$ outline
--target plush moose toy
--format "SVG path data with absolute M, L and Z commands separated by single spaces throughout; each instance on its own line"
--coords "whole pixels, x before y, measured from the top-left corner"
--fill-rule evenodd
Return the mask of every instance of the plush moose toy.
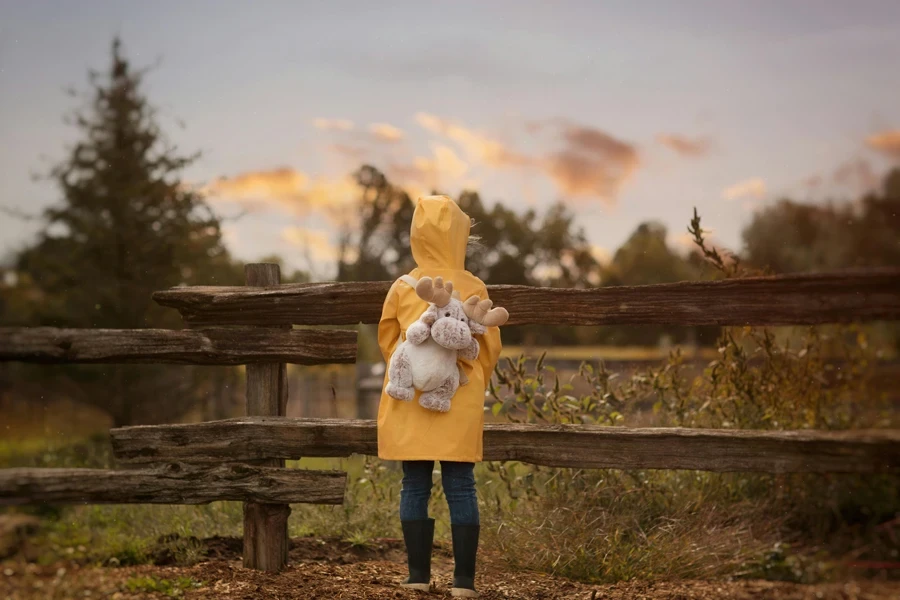
M 458 357 L 473 361 L 478 357 L 480 346 L 474 335 L 486 333 L 486 327 L 501 326 L 509 319 L 508 311 L 500 307 L 493 308 L 491 299 L 480 300 L 474 295 L 463 302 L 450 281 L 445 282 L 440 278 L 424 277 L 415 284 L 416 295 L 430 304 L 420 318 L 407 329 L 406 340 L 397 347 L 391 358 L 386 393 L 397 400 L 409 401 L 414 398 L 416 390 L 421 391 L 419 404 L 425 408 L 441 412 L 449 412 L 452 399 L 460 385 L 468 382 L 457 362 Z

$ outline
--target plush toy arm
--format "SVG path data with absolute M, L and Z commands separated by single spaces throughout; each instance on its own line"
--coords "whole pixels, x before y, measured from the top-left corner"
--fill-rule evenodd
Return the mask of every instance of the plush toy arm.
M 406 339 L 415 345 L 419 345 L 426 341 L 430 336 L 430 326 L 421 320 L 418 320 L 409 327 L 406 332 Z
M 437 319 L 438 315 L 438 308 L 434 305 L 430 305 L 426 311 L 420 316 L 419 321 L 423 323 L 429 327 L 434 324 Z
M 469 346 L 466 348 L 459 351 L 459 356 L 464 359 L 469 360 L 476 360 L 478 357 L 480 349 L 480 345 L 478 341 L 473 337 Z

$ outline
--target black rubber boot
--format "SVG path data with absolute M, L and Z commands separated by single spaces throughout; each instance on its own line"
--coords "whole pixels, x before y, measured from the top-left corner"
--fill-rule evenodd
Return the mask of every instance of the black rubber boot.
M 454 562 L 455 563 L 453 585 L 451 592 L 452 597 L 475 598 L 479 597 L 474 585 L 476 560 L 480 529 L 480 525 L 451 525 Z
M 434 531 L 434 519 L 424 519 L 426 520 L 401 521 L 402 528 L 408 559 L 409 578 L 400 587 L 422 591 L 430 591 L 431 579 L 431 562 Z

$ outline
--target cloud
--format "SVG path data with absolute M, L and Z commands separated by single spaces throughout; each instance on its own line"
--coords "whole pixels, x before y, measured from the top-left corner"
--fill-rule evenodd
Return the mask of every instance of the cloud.
M 365 148 L 355 145 L 340 143 L 330 144 L 329 149 L 339 155 L 357 163 L 363 162 L 368 154 L 367 150 Z
M 354 129 L 354 123 L 347 119 L 317 118 L 313 120 L 313 125 L 318 129 L 326 131 L 350 131 Z
M 727 200 L 744 199 L 754 199 L 759 200 L 764 198 L 767 192 L 767 188 L 765 182 L 759 178 L 753 178 L 736 183 L 724 189 L 722 193 L 723 198 Z
M 427 131 L 444 136 L 458 143 L 471 158 L 495 168 L 500 167 L 523 166 L 533 163 L 532 159 L 510 149 L 500 142 L 492 139 L 480 133 L 453 122 L 428 113 L 420 112 L 415 115 L 416 122 Z
M 415 117 L 418 124 L 428 131 L 445 137 L 457 143 L 471 160 L 492 168 L 510 168 L 531 167 L 537 169 L 552 180 L 564 195 L 576 197 L 592 197 L 612 202 L 622 186 L 638 168 L 640 161 L 635 147 L 596 128 L 576 125 L 563 121 L 528 122 L 523 129 L 532 134 L 550 133 L 552 145 L 556 145 L 558 149 L 530 156 L 486 135 L 459 124 L 421 111 Z
M 464 176 L 467 172 L 469 167 L 467 163 L 460 159 L 453 149 L 447 146 L 436 144 L 434 147 L 434 159 L 424 161 L 419 165 L 421 166 L 433 169 L 437 172 L 448 176 L 454 179 L 458 179 Z
M 635 147 L 595 128 L 575 125 L 564 125 L 559 134 L 564 143 L 563 149 L 550 155 L 542 160 L 543 168 L 563 192 L 571 196 L 595 197 L 610 203 L 614 201 L 623 184 L 627 182 L 640 165 L 640 160 Z
M 388 167 L 388 174 L 391 179 L 404 186 L 415 184 L 416 188 L 435 189 L 445 188 L 450 185 L 461 180 L 469 172 L 469 164 L 459 157 L 453 149 L 445 145 L 436 143 L 432 145 L 433 157 L 415 157 L 410 164 L 393 163 Z
M 292 199 L 299 196 L 309 182 L 309 177 L 303 173 L 287 167 L 280 167 L 270 170 L 246 172 L 233 177 L 221 177 L 208 186 L 204 191 L 210 195 L 227 197 L 231 199 L 246 201 L 266 201 L 273 198 L 286 199 Z
M 658 134 L 657 141 L 680 155 L 686 157 L 700 157 L 708 155 L 712 148 L 712 140 L 706 137 L 692 138 L 676 134 Z
M 900 130 L 890 130 L 875 134 L 866 138 L 866 144 L 872 149 L 879 152 L 892 159 L 900 159 Z
M 312 259 L 318 262 L 334 261 L 338 259 L 339 255 L 339 250 L 337 246 L 332 243 L 330 237 L 326 232 L 318 230 L 311 230 L 303 227 L 295 226 L 283 228 L 281 235 L 282 240 L 290 244 L 304 249 L 308 251 Z
M 286 167 L 274 168 L 276 169 L 245 172 L 232 177 L 220 177 L 201 190 L 213 200 L 235 202 L 249 209 L 255 209 L 272 207 L 289 211 L 294 214 L 304 216 L 312 212 L 321 212 L 340 222 L 344 220 L 341 215 L 347 213 L 346 208 L 355 203 L 359 195 L 358 187 L 351 177 L 335 179 L 322 178 L 312 179 L 305 173 Z
M 386 123 L 376 123 L 369 126 L 369 130 L 375 139 L 386 142 L 393 143 L 401 141 L 405 136 L 404 132 L 398 128 Z
M 853 158 L 843 163 L 836 168 L 832 175 L 832 180 L 835 184 L 849 188 L 859 192 L 867 192 L 877 187 L 880 179 L 869 161 L 863 158 Z
M 802 186 L 810 190 L 816 190 L 822 186 L 824 182 L 823 175 L 815 174 L 803 179 Z
M 870 160 L 862 156 L 854 156 L 840 163 L 828 172 L 816 173 L 802 180 L 799 185 L 810 193 L 840 194 L 863 195 L 879 188 L 881 181 L 881 177 Z
M 341 257 L 340 247 L 333 242 L 328 232 L 297 226 L 292 226 L 282 229 L 280 239 L 299 251 L 304 259 L 306 259 L 307 267 L 314 273 L 318 271 L 320 267 L 325 267 L 329 273 Z M 351 262 L 356 261 L 359 251 L 351 246 L 346 249 L 343 259 Z

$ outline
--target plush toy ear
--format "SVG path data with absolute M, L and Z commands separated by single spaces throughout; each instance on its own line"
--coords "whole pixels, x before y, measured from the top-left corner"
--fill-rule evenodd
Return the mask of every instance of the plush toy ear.
M 469 325 L 472 335 L 480 335 L 485 334 L 487 330 L 485 326 L 481 324 L 476 321 L 469 319 Z

